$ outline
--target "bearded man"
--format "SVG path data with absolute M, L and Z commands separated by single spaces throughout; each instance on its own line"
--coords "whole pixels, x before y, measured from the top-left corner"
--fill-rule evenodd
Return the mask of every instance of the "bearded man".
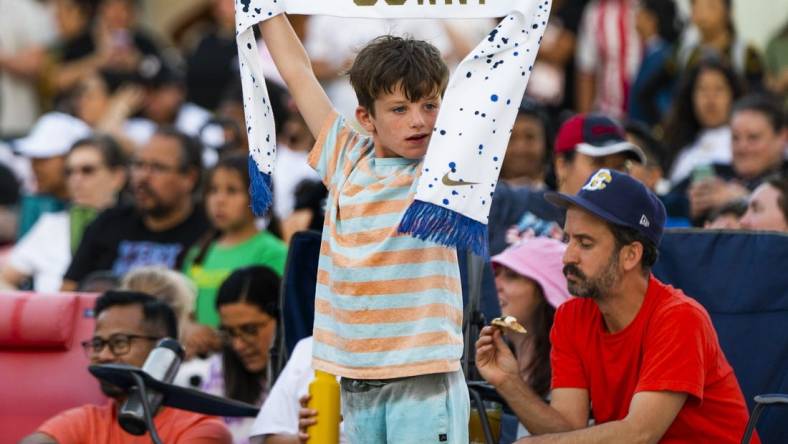
M 485 327 L 477 343 L 477 366 L 482 376 L 496 388 L 532 435 L 518 443 L 637 443 L 646 442 L 695 443 L 700 442 L 739 443 L 748 419 L 748 413 L 738 382 L 720 347 L 717 336 L 708 314 L 701 305 L 678 290 L 659 281 L 651 273 L 666 218 L 665 208 L 656 196 L 633 178 L 613 170 L 603 169 L 594 173 L 577 194 L 546 193 L 547 201 L 567 209 L 565 235 L 568 245 L 563 259 L 569 292 L 577 297 L 561 305 L 556 312 L 551 337 L 552 392 L 548 404 L 518 377 L 516 361 L 502 340 L 499 329 Z
M 189 248 L 211 228 L 203 208 L 197 205 L 193 196 L 202 175 L 202 146 L 198 141 L 172 128 L 160 127 L 147 144 L 138 148 L 133 155 L 130 171 L 130 186 L 133 197 L 133 205 L 124 204 L 105 210 L 88 226 L 65 275 L 62 287 L 62 291 L 75 291 L 95 272 L 110 272 L 112 276 L 119 278 L 136 268 L 144 266 L 156 266 L 179 270 Z

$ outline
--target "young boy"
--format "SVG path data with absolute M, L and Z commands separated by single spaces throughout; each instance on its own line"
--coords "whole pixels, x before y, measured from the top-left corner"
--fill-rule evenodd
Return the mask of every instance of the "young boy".
M 370 137 L 356 132 L 337 114 L 314 76 L 307 55 L 284 14 L 260 23 L 262 35 L 306 122 L 317 141 L 308 159 L 329 189 L 316 293 L 313 367 L 342 377 L 341 391 L 345 431 L 349 442 L 435 442 L 468 443 L 469 396 L 459 364 L 462 351 L 462 300 L 456 252 L 452 249 L 397 233 L 397 226 L 414 197 L 418 178 L 448 80 L 448 70 L 436 48 L 426 42 L 390 36 L 379 37 L 360 51 L 350 71 L 350 79 L 359 101 L 355 117 Z

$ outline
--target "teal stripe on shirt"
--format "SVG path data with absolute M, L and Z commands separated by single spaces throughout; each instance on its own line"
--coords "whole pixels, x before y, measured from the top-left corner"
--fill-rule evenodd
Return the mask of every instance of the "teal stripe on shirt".
M 364 282 L 369 281 L 409 279 L 419 278 L 433 276 L 445 277 L 444 271 L 447 264 L 445 261 L 431 261 L 422 263 L 394 265 L 371 267 L 335 268 L 331 277 L 332 281 L 360 281 Z M 363 280 L 358 278 L 363 276 Z
M 373 367 L 401 365 L 443 359 L 449 356 L 459 359 L 462 351 L 462 345 L 446 345 L 415 347 L 408 350 L 364 353 L 349 353 L 322 343 L 315 341 L 313 351 L 315 357 L 342 365 L 358 367 Z
M 330 317 L 316 312 L 315 317 L 315 325 L 319 325 L 321 329 L 330 332 L 347 339 L 374 339 L 409 336 L 427 333 L 444 332 L 448 332 L 458 337 L 461 337 L 461 330 L 459 326 L 449 329 L 446 328 L 452 325 L 442 318 L 425 318 L 417 321 L 376 324 L 353 324 L 341 323 Z

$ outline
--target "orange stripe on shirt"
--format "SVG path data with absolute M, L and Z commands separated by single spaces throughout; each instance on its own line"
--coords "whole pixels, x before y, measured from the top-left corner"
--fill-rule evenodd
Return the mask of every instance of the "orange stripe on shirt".
M 324 240 L 321 244 L 320 255 L 331 256 L 332 263 L 336 266 L 344 268 L 383 266 L 424 263 L 434 261 L 456 262 L 456 255 L 454 251 L 444 247 L 432 247 L 420 249 L 412 249 L 392 251 L 385 251 L 371 254 L 362 258 L 355 260 L 348 257 L 332 251 L 328 242 Z
M 414 293 L 431 290 L 440 289 L 456 294 L 460 294 L 461 290 L 459 281 L 446 276 L 429 276 L 416 278 L 387 280 L 381 280 L 357 282 L 349 281 L 333 281 L 332 282 L 326 270 L 318 270 L 317 282 L 323 285 L 329 285 L 331 293 L 353 296 L 366 296 L 385 295 L 405 293 Z
M 338 349 L 348 352 L 366 353 L 392 351 L 406 350 L 417 347 L 449 345 L 462 345 L 462 339 L 453 336 L 447 332 L 435 332 L 425 333 L 409 336 L 381 338 L 359 339 L 349 339 L 338 336 L 330 332 L 318 329 L 314 329 L 313 335 L 315 340 Z
M 336 134 L 336 144 L 334 148 L 330 158 L 328 162 L 328 166 L 327 170 L 331 175 L 333 177 L 335 171 L 338 163 L 340 154 L 345 150 L 340 148 L 346 146 L 353 135 L 348 128 L 343 128 Z M 347 156 L 347 153 L 344 154 Z
M 364 217 L 395 213 L 402 213 L 413 200 L 412 198 L 395 200 L 374 201 L 366 203 L 342 206 L 341 211 L 342 220 L 346 220 L 359 217 Z
M 333 238 L 336 243 L 343 247 L 360 247 L 365 245 L 382 243 L 384 240 L 395 237 L 400 236 L 396 226 L 380 228 L 380 229 L 369 230 L 347 234 L 340 234 L 336 231 L 336 227 L 332 224 L 330 226 Z
M 379 182 L 367 185 L 360 185 L 349 183 L 345 185 L 341 191 L 344 196 L 352 197 L 361 192 L 362 191 L 366 191 L 372 194 L 380 191 L 386 188 L 393 188 L 408 187 L 412 185 L 414 178 L 412 175 L 402 175 L 396 177 L 387 183 Z
M 381 309 L 377 310 L 346 310 L 333 307 L 326 299 L 316 298 L 315 303 L 315 312 L 329 316 L 341 323 L 350 324 L 381 324 L 392 323 L 413 322 L 429 318 L 448 318 L 456 325 L 461 326 L 463 314 L 461 310 L 445 304 L 430 304 L 414 307 Z
M 389 379 L 437 373 L 446 373 L 458 371 L 460 368 L 460 360 L 434 360 L 395 365 L 374 366 L 366 367 L 339 365 L 313 356 L 312 364 L 314 369 L 318 369 L 334 375 L 340 375 L 347 378 L 364 379 Z

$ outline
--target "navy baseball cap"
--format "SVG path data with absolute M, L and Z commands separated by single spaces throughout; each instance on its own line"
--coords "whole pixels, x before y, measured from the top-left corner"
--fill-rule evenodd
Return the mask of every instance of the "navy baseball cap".
M 655 246 L 659 245 L 662 236 L 666 218 L 666 211 L 664 206 L 657 196 L 637 180 L 623 173 L 608 169 L 600 169 L 593 174 L 579 192 L 575 195 L 553 192 L 547 192 L 544 197 L 554 205 L 561 207 L 577 206 L 612 224 L 632 228 L 654 242 Z

